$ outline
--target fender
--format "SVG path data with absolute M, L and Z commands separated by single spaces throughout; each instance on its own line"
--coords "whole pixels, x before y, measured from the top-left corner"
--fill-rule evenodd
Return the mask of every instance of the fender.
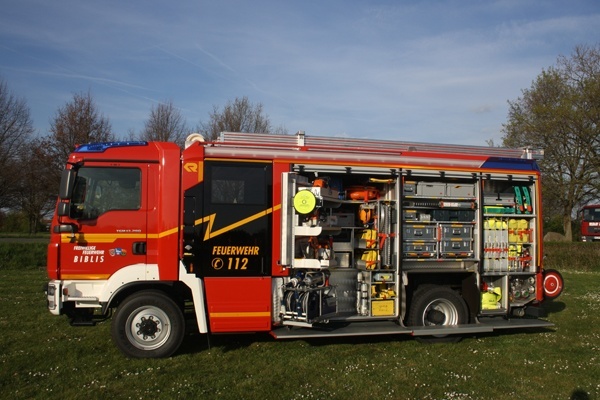
M 76 302 L 76 307 L 87 308 L 102 308 L 104 312 L 116 294 L 132 283 L 160 282 L 159 277 L 159 270 L 157 264 L 134 264 L 122 268 L 105 280 L 72 280 L 54 281 L 62 284 L 62 303 L 69 302 Z
M 205 297 L 203 281 L 197 277 L 194 273 L 188 273 L 185 268 L 185 267 L 181 261 L 179 264 L 179 280 L 185 284 L 191 291 L 193 299 L 194 308 L 196 315 L 199 333 L 208 333 L 206 308 L 205 307 Z

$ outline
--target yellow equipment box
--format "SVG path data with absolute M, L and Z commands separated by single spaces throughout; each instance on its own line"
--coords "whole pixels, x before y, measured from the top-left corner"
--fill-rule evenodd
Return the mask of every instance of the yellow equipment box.
M 371 316 L 389 316 L 394 315 L 394 300 L 373 300 L 371 306 Z

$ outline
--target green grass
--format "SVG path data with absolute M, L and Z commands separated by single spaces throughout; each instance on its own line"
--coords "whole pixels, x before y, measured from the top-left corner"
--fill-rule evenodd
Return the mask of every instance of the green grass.
M 73 398 L 100 399 L 184 398 L 221 399 L 484 399 L 511 397 L 521 399 L 600 399 L 600 269 L 597 263 L 590 267 L 562 270 L 566 283 L 565 292 L 547 307 L 550 321 L 557 325 L 551 329 L 533 329 L 468 337 L 456 344 L 423 345 L 405 336 L 362 338 L 276 341 L 266 334 L 212 336 L 209 350 L 206 335 L 188 334 L 179 352 L 171 358 L 155 360 L 134 360 L 123 357 L 111 342 L 108 321 L 93 327 L 70 327 L 65 317 L 54 317 L 47 311 L 41 285 L 47 280 L 43 269 L 0 269 L 0 397 L 14 399 L 69 399 Z

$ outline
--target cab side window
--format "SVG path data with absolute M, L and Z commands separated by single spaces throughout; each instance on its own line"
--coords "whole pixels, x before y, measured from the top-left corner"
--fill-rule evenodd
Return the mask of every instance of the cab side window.
M 79 219 L 94 219 L 109 211 L 126 210 L 138 210 L 141 206 L 141 171 L 136 168 L 107 168 L 81 167 L 78 172 L 71 202 L 71 217 Z

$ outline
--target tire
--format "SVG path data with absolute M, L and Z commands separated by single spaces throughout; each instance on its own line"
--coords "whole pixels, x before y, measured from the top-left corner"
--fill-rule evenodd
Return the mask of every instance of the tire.
M 467 323 L 469 315 L 467 305 L 460 295 L 449 287 L 441 286 L 428 285 L 418 289 L 414 294 L 409 312 L 408 325 L 417 327 L 428 326 L 458 325 Z M 460 341 L 461 337 L 457 335 L 433 335 L 429 336 L 416 336 L 417 340 L 421 342 L 456 342 Z
M 121 352 L 128 357 L 135 358 L 161 358 L 170 356 L 177 350 L 182 343 L 185 331 L 185 320 L 181 310 L 174 301 L 162 292 L 149 290 L 137 293 L 125 299 L 119 306 L 112 319 L 111 334 L 114 342 Z

